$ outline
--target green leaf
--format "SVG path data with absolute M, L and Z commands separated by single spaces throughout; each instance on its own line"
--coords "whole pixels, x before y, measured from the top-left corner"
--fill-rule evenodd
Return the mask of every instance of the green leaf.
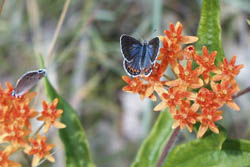
M 199 40 L 196 44 L 196 48 L 199 54 L 203 53 L 202 52 L 202 46 L 206 46 L 210 52 L 215 51 L 217 51 L 217 55 L 215 61 L 216 65 L 223 60 L 224 56 L 224 52 L 222 44 L 221 34 L 220 15 L 220 9 L 219 0 L 203 0 L 202 5 L 200 21 L 199 23 L 197 35 L 199 39 Z
M 250 20 L 247 20 L 248 25 L 250 25 Z
M 223 129 L 225 128 L 220 127 L 220 132 L 219 134 L 215 134 L 210 131 L 206 133 L 206 134 L 203 138 L 194 140 L 190 142 L 176 146 L 169 154 L 167 158 L 166 158 L 164 162 L 163 167 L 179 167 L 183 166 L 188 167 L 201 167 L 210 166 L 214 161 L 210 159 L 214 156 L 214 153 L 216 153 L 221 150 L 223 144 L 226 139 L 227 135 L 225 130 Z M 210 161 L 206 161 L 207 158 Z
M 61 118 L 61 122 L 63 122 L 66 126 L 66 128 L 62 129 L 59 130 L 60 137 L 63 142 L 65 147 L 66 157 L 66 161 L 67 167 L 95 167 L 95 166 L 92 162 L 90 155 L 89 147 L 87 139 L 84 130 L 78 117 L 78 116 L 75 111 L 67 101 L 66 101 L 60 96 L 58 94 L 49 81 L 47 77 L 43 80 L 45 80 L 45 85 L 48 97 L 49 97 L 51 101 L 56 98 L 60 99 L 57 108 L 63 109 L 63 114 Z M 40 61 L 42 65 L 43 69 L 44 67 L 43 60 L 41 56 L 40 57 Z
M 176 146 L 169 154 L 169 155 L 165 161 L 163 167 L 184 167 L 182 166 L 189 167 L 245 167 L 250 166 L 250 142 L 245 140 L 227 139 L 226 131 L 221 128 L 220 127 L 220 131 L 219 135 L 215 134 L 211 132 L 207 133 L 202 139 L 197 139 L 193 141 L 183 144 Z
M 250 141 L 244 140 L 228 139 L 223 143 L 222 149 L 225 150 L 231 150 L 240 151 L 240 150 L 244 152 L 250 152 Z
M 132 164 L 131 167 L 152 167 L 156 166 L 158 160 L 163 150 L 163 149 L 171 135 L 173 131 L 172 127 L 173 121 L 169 112 L 170 111 L 164 111 L 166 112 L 161 112 L 150 133 L 146 139 L 143 142 L 138 152 L 135 160 Z

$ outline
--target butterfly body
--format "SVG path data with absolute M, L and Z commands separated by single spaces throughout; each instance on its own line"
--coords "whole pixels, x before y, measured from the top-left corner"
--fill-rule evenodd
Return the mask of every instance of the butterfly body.
M 125 70 L 130 76 L 135 77 L 142 75 L 146 76 L 146 77 L 150 75 L 152 71 L 152 67 L 155 61 L 158 54 L 159 46 L 159 39 L 158 37 L 152 38 L 149 42 L 145 41 L 142 43 L 134 38 L 128 35 L 122 35 L 120 39 L 121 49 L 124 59 L 123 65 Z
M 46 76 L 46 70 L 44 69 L 38 69 L 40 70 L 31 71 L 27 72 L 21 76 L 18 80 L 14 89 L 12 93 L 12 96 L 18 97 L 22 96 L 25 92 L 34 86 L 39 80 L 45 76 Z

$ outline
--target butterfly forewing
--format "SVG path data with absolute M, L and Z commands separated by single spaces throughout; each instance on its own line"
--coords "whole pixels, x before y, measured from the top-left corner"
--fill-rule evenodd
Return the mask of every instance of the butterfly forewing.
M 160 42 L 159 38 L 157 37 L 156 37 L 152 39 L 148 42 L 148 51 L 149 49 L 151 53 L 150 54 L 149 53 L 150 57 L 152 64 L 156 59 L 156 58 L 158 55 L 159 48 Z
M 139 41 L 134 38 L 127 35 L 122 35 L 120 39 L 120 41 L 122 53 L 125 59 L 129 62 L 131 62 L 136 56 L 140 54 L 140 50 L 142 46 L 142 45 Z

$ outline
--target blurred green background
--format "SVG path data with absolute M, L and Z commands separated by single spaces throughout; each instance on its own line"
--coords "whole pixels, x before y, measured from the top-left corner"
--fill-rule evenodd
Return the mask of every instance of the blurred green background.
M 168 28 L 169 24 L 179 21 L 183 24 L 183 34 L 188 35 L 195 35 L 199 21 L 201 0 L 195 0 L 124 0 L 120 1 L 114 0 L 71 0 L 63 25 L 56 42 L 53 57 L 49 59 L 49 53 L 55 29 L 64 5 L 65 0 L 6 0 L 0 19 L 0 80 L 3 85 L 5 81 L 9 81 L 14 85 L 19 76 L 27 71 L 39 68 L 38 55 L 43 55 L 47 63 L 48 77 L 61 95 L 70 102 L 77 111 L 88 137 L 94 162 L 101 167 L 126 167 L 131 164 L 142 141 L 148 132 L 158 114 L 151 110 L 156 103 L 152 103 L 148 100 L 141 101 L 138 95 L 126 93 L 121 90 L 125 84 L 121 77 L 126 74 L 122 67 L 123 58 L 120 51 L 119 39 L 122 33 L 129 34 L 139 39 L 140 36 L 147 40 L 155 36 L 163 34 L 163 30 Z M 237 64 L 245 64 L 245 67 L 237 78 L 241 89 L 249 86 L 250 45 L 250 28 L 246 20 L 250 18 L 250 0 L 222 0 L 221 5 L 221 11 L 222 35 L 225 54 L 228 59 L 234 55 L 238 55 Z M 235 100 L 241 107 L 241 112 L 233 112 L 229 109 L 225 108 L 224 118 L 221 122 L 227 129 L 231 137 L 250 139 L 250 105 L 249 101 L 250 95 L 245 95 Z M 64 167 L 63 147 L 55 129 L 48 134 L 51 142 L 57 145 L 55 156 L 57 160 L 54 166 L 59 167 Z M 37 99 L 33 102 L 34 107 L 39 109 L 42 100 L 46 99 L 43 83 L 42 82 L 35 88 L 38 93 Z M 190 134 L 185 130 L 180 133 L 179 143 L 195 138 L 195 134 Z M 23 162 L 24 166 L 27 162 L 16 157 L 19 162 Z M 46 162 L 40 166 L 52 166 Z

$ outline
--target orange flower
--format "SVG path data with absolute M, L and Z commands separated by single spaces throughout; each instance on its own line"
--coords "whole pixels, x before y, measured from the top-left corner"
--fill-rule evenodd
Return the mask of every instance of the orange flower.
M 162 60 L 166 59 L 167 61 L 171 66 L 175 72 L 178 72 L 177 63 L 178 60 L 183 60 L 183 53 L 182 48 L 180 44 L 186 44 L 195 42 L 199 39 L 197 37 L 191 36 L 182 36 L 182 24 L 179 22 L 177 22 L 176 25 L 172 24 L 170 24 L 170 30 L 165 30 L 164 32 L 166 36 L 160 36 L 160 40 L 162 41 L 164 47 L 160 48 L 160 54 L 157 59 L 158 60 Z
M 165 58 L 159 65 L 159 63 L 155 63 L 155 65 L 150 76 L 148 77 L 143 77 L 144 80 L 150 82 L 150 81 L 152 82 L 156 82 L 160 84 L 163 84 L 163 82 L 160 82 L 160 80 L 166 70 L 168 66 L 168 63 Z
M 3 142 L 11 142 L 13 147 L 15 148 L 18 147 L 23 146 L 27 143 L 26 142 L 25 138 L 30 134 L 30 130 L 29 129 L 25 129 L 23 126 L 16 123 L 12 124 L 8 125 L 10 126 L 5 126 L 5 134 L 3 135 L 4 139 L 3 137 Z
M 14 87 L 10 84 L 12 83 L 7 82 L 6 83 L 5 82 L 6 88 L 4 92 L 5 95 L 11 97 L 12 92 L 14 89 Z
M 179 125 L 182 130 L 185 126 L 186 126 L 189 131 L 192 132 L 192 129 L 194 123 L 195 125 L 198 115 L 199 117 L 199 114 L 195 112 L 200 108 L 194 105 L 190 106 L 190 101 L 184 100 L 182 100 L 181 103 L 180 107 L 173 115 L 174 122 L 172 127 L 175 128 L 177 128 Z
M 19 147 L 27 143 L 25 138 L 29 135 L 31 130 L 30 119 L 36 116 L 38 112 L 35 112 L 35 110 L 29 108 L 30 99 L 36 94 L 34 93 L 27 93 L 20 98 L 16 98 L 11 95 L 12 89 L 13 91 L 13 87 L 10 83 L 6 82 L 6 89 L 4 90 L 0 84 L 0 139 L 0 143 L 6 142 L 10 142 L 10 147 L 15 147 L 13 148 Z
M 180 70 L 179 77 L 180 79 L 188 84 L 188 86 L 194 89 L 201 87 L 203 84 L 202 80 L 198 77 L 201 75 L 202 71 L 200 68 L 196 68 L 195 70 L 192 70 L 192 61 L 188 61 L 187 64 L 185 71 L 183 67 L 183 66 L 179 64 L 179 72 Z
M 3 167 L 21 167 L 21 164 L 17 163 L 13 161 L 9 160 L 10 152 L 6 150 L 2 151 L 1 149 L 0 151 L 0 166 Z
M 214 63 L 217 53 L 218 52 L 214 51 L 210 54 L 208 54 L 208 51 L 206 47 L 204 45 L 202 49 L 203 53 L 203 56 L 196 55 L 195 58 L 195 59 L 199 65 L 203 68 L 204 68 L 204 70 L 202 74 L 204 79 L 205 83 L 208 84 L 210 75 L 210 72 L 216 73 L 220 73 L 220 70 L 216 67 Z
M 175 43 L 171 43 L 171 41 L 170 41 L 166 38 L 162 38 L 163 48 L 160 48 L 160 54 L 157 59 L 158 60 L 164 61 L 165 60 L 169 63 L 174 70 L 176 69 L 178 62 L 177 64 L 177 60 L 183 60 L 183 57 L 181 53 L 182 53 L 181 50 L 181 45 Z
M 149 79 L 147 84 L 144 84 L 142 79 L 139 77 L 137 77 L 133 79 L 127 76 L 122 76 L 122 78 L 126 83 L 127 81 L 128 85 L 124 87 L 123 86 L 123 91 L 131 92 L 134 93 L 138 93 L 140 95 L 141 99 L 144 99 L 146 97 L 150 98 L 152 101 L 156 101 L 156 96 L 153 94 L 154 90 L 154 82 L 150 82 L 150 80 Z
M 222 80 L 220 84 L 216 84 L 215 82 L 211 82 L 211 86 L 213 90 L 216 94 L 217 98 L 224 103 L 225 102 L 228 106 L 234 110 L 239 111 L 240 109 L 240 108 L 234 101 L 233 103 L 232 96 L 232 95 L 236 93 L 237 91 L 238 93 L 238 89 L 237 85 L 236 87 L 232 85 L 231 85 L 230 81 L 226 81 Z
M 129 78 L 131 77 L 126 76 L 122 76 L 122 78 L 128 85 L 124 87 L 123 86 L 123 91 L 125 91 L 133 93 L 138 93 L 141 88 L 140 89 L 141 85 L 143 85 L 142 81 L 138 78 L 140 77 L 137 77 L 133 79 Z
M 152 69 L 152 73 L 147 77 L 141 77 L 131 78 L 123 75 L 122 78 L 128 85 L 123 87 L 123 91 L 126 91 L 139 94 L 142 99 L 146 97 L 150 98 L 156 102 L 156 97 L 154 91 L 158 94 L 162 101 L 154 108 L 154 111 L 159 111 L 168 107 L 174 120 L 173 128 L 180 126 L 181 130 L 186 126 L 191 133 L 194 124 L 197 122 L 201 123 L 197 136 L 198 138 L 202 137 L 209 127 L 213 132 L 218 133 L 220 132 L 214 123 L 222 118 L 222 111 L 218 111 L 216 110 L 226 104 L 234 110 L 240 110 L 239 106 L 232 101 L 232 95 L 239 91 L 239 88 L 234 77 L 239 74 L 240 70 L 245 65 L 235 65 L 236 57 L 235 55 L 229 63 L 225 58 L 218 68 L 214 63 L 216 58 L 217 52 L 213 50 L 209 55 L 207 47 L 203 46 L 202 50 L 203 56 L 198 55 L 194 46 L 192 45 L 183 48 L 182 44 L 186 44 L 195 42 L 199 39 L 196 37 L 182 35 L 182 26 L 179 22 L 175 25 L 170 23 L 170 30 L 164 30 L 165 36 L 161 36 L 159 37 L 162 43 L 162 47 L 156 62 Z M 176 78 L 173 79 L 165 74 L 170 63 L 171 70 Z M 199 64 L 196 68 L 192 67 L 195 63 Z M 183 65 L 186 61 L 186 66 Z
M 192 62 L 190 59 L 187 63 L 186 69 L 184 69 L 182 65 L 179 64 L 178 66 L 179 68 L 179 72 L 178 74 L 179 78 L 175 80 L 166 82 L 166 85 L 171 87 L 180 86 L 178 87 L 183 87 L 183 89 L 186 89 L 188 87 L 195 89 L 200 87 L 203 86 L 203 81 L 199 77 L 203 71 L 201 68 L 197 68 L 193 70 L 192 69 Z
M 176 25 L 175 25 L 171 23 L 169 27 L 170 27 L 170 30 L 165 30 L 164 32 L 167 38 L 173 42 L 175 43 L 179 43 L 186 44 L 195 42 L 199 39 L 197 37 L 193 36 L 182 36 L 182 31 L 183 27 L 181 23 L 179 22 L 177 22 Z
M 228 62 L 226 58 L 224 58 L 223 63 L 220 64 L 220 68 L 222 72 L 223 73 L 214 76 L 213 79 L 214 81 L 223 80 L 229 80 L 233 81 L 236 75 L 238 75 L 240 71 L 244 66 L 243 64 L 239 65 L 235 65 L 236 60 L 237 56 L 233 56 L 231 60 Z
M 177 105 L 181 104 L 181 101 L 185 98 L 192 99 L 193 97 L 193 93 L 179 89 L 179 87 L 171 87 L 173 88 L 169 88 L 168 91 L 164 89 L 156 89 L 156 90 L 160 96 L 163 101 L 157 105 L 154 109 L 154 111 L 159 111 L 165 109 L 167 107 L 169 108 L 171 113 L 175 113 Z
M 208 128 L 213 131 L 213 132 L 218 134 L 219 133 L 219 129 L 216 126 L 214 122 L 218 121 L 222 119 L 222 111 L 217 111 L 216 109 L 210 108 L 203 108 L 202 111 L 201 115 L 198 118 L 198 119 L 201 123 L 200 127 L 197 134 L 197 137 L 200 138 L 204 135 Z
M 54 162 L 55 160 L 51 154 L 50 152 L 54 146 L 53 144 L 47 144 L 46 141 L 46 136 L 43 136 L 37 135 L 37 138 L 35 139 L 33 138 L 29 138 L 29 143 L 30 141 L 31 146 L 27 146 L 24 151 L 26 153 L 30 155 L 33 155 L 32 166 L 33 167 L 37 166 L 39 163 L 41 159 L 45 158 L 49 160 L 50 162 Z
M 214 92 L 209 90 L 206 88 L 201 88 L 198 93 L 196 97 L 194 105 L 201 106 L 199 107 L 206 108 L 219 108 L 222 104 L 221 100 L 220 102 L 219 100 Z
M 61 117 L 61 115 L 63 112 L 64 111 L 60 109 L 56 109 L 56 107 L 58 103 L 58 99 L 56 97 L 56 100 L 55 98 L 50 106 L 46 101 L 43 101 L 43 110 L 40 117 L 37 118 L 37 120 L 43 121 L 45 122 L 44 129 L 44 133 L 46 133 L 51 126 L 52 125 L 53 125 L 57 128 L 65 128 L 66 126 L 62 123 L 56 120 Z
M 24 105 L 24 103 L 17 104 L 15 103 L 16 107 L 15 105 L 16 110 L 13 111 L 13 116 L 15 119 L 15 121 L 17 121 L 25 126 L 29 129 L 31 128 L 30 119 L 31 119 L 37 116 L 38 114 L 39 113 L 34 110 L 35 109 L 30 109 L 29 106 L 29 100 L 27 100 L 27 101 Z
M 194 60 L 196 55 L 197 55 L 196 52 L 196 50 L 194 46 L 192 45 L 185 47 L 183 51 L 183 53 L 184 57 L 188 60 Z
M 7 88 L 3 89 L 0 83 L 0 144 L 3 143 L 5 144 L 1 147 L 5 149 L 2 152 L 0 149 L 0 167 L 21 167 L 21 165 L 10 160 L 8 158 L 10 154 L 16 152 L 17 150 L 21 150 L 25 149 L 26 152 L 34 155 L 33 163 L 33 167 L 34 167 L 39 163 L 40 159 L 44 157 L 51 161 L 54 161 L 54 159 L 49 153 L 53 146 L 45 143 L 46 138 L 38 135 L 37 140 L 31 138 L 30 142 L 33 146 L 29 146 L 28 138 L 30 137 L 32 127 L 31 126 L 30 120 L 37 116 L 39 114 L 33 109 L 29 109 L 31 99 L 37 94 L 33 92 L 29 93 L 29 91 L 20 97 L 12 96 L 13 87 L 10 83 L 6 82 L 6 87 Z M 58 122 L 54 120 L 61 116 L 62 110 L 56 110 L 55 108 L 59 100 L 54 100 L 53 104 L 49 107 L 45 101 L 44 104 L 44 110 L 43 114 L 47 112 L 47 113 L 52 112 L 52 115 L 47 114 L 48 118 L 43 115 L 39 118 L 45 118 L 45 128 L 49 129 L 47 128 L 52 124 L 58 127 L 65 127 L 65 125 Z
M 179 21 L 176 25 L 175 27 L 175 25 L 171 23 L 169 27 L 171 29 L 169 30 L 165 30 L 164 32 L 166 36 L 167 37 L 172 41 L 177 43 L 178 42 L 182 41 L 182 33 L 181 35 L 183 27 L 181 23 L 180 25 Z

